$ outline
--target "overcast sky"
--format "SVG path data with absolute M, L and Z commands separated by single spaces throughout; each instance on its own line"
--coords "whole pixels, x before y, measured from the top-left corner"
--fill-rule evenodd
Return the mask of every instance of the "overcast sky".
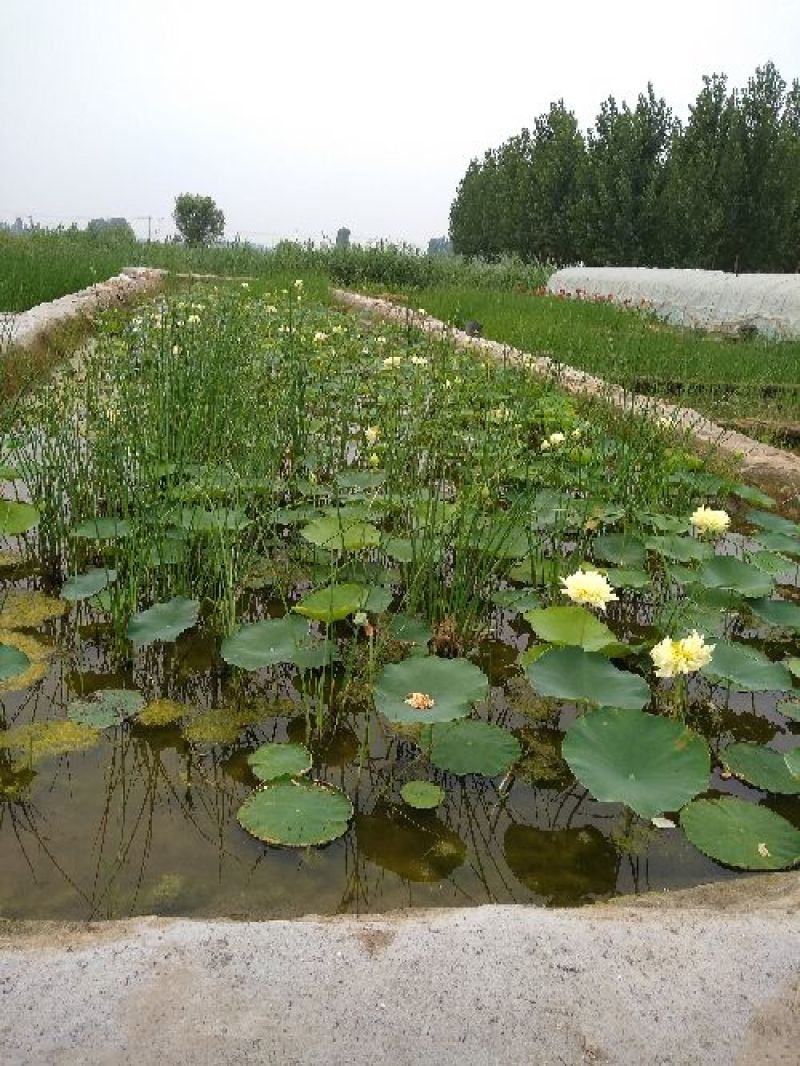
M 0 0 L 0 220 L 28 215 L 45 224 L 104 216 L 127 216 L 142 235 L 150 215 L 155 236 L 170 234 L 173 198 L 183 191 L 212 195 L 226 214 L 226 232 L 269 244 L 282 237 L 333 237 L 341 224 L 350 227 L 354 239 L 400 238 L 420 244 L 447 231 L 449 206 L 469 160 L 523 128 L 561 96 L 586 128 L 608 94 L 632 102 L 649 80 L 679 115 L 685 116 L 705 73 L 724 72 L 741 86 L 759 65 L 772 58 L 787 82 L 800 75 L 800 0 L 679 0 L 656 4 L 635 0 L 548 2 L 537 0 L 405 0 L 391 5 L 377 0 L 282 0 Z

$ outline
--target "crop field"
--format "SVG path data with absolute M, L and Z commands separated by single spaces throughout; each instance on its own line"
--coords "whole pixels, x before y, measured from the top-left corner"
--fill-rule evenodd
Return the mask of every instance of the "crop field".
M 413 306 L 421 305 L 431 314 L 457 326 L 471 319 L 481 322 L 485 336 L 534 353 L 548 353 L 565 364 L 583 369 L 634 391 L 695 408 L 723 423 L 783 446 L 800 444 L 800 341 L 778 342 L 757 338 L 733 338 L 669 326 L 646 312 L 621 308 L 602 301 L 578 300 L 530 291 L 480 291 L 466 284 L 407 290 L 403 298 Z
M 519 901 L 562 905 L 788 867 L 800 862 L 800 584 L 800 531 L 765 494 L 699 462 L 665 427 L 595 404 L 580 404 L 521 369 L 483 360 L 445 341 L 333 311 L 307 279 L 284 284 L 204 284 L 99 316 L 94 337 L 50 382 L 23 397 L 4 425 L 0 636 L 0 916 L 86 919 L 152 912 L 257 917 Z

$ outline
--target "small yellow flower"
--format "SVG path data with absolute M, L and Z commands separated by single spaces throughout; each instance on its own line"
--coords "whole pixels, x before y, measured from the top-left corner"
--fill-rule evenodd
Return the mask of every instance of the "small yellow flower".
M 429 710 L 435 705 L 435 701 L 433 697 L 425 693 L 415 691 L 410 693 L 403 702 L 416 710 Z
M 380 457 L 375 453 L 371 453 L 368 458 L 368 463 L 369 467 L 373 469 L 377 469 L 380 465 Z
M 322 343 L 328 339 L 328 334 L 323 331 L 316 331 L 313 339 L 315 343 Z
M 241 288 L 246 290 L 249 289 L 249 283 L 245 281 L 241 283 Z
M 403 362 L 403 358 L 399 356 L 391 356 L 383 359 L 383 367 L 388 369 L 389 368 L 395 368 L 400 366 Z
M 543 440 L 540 446 L 540 451 L 547 451 L 551 450 L 552 446 L 549 440 Z
M 296 279 L 294 282 L 294 288 L 297 290 L 302 290 L 304 285 L 303 279 Z
M 606 577 L 597 571 L 580 569 L 573 574 L 561 579 L 564 593 L 575 603 L 589 605 L 605 611 L 607 603 L 618 599 Z
M 680 640 L 676 640 L 666 637 L 651 649 L 650 656 L 654 664 L 656 676 L 664 678 L 671 678 L 678 674 L 683 675 L 696 672 L 710 663 L 715 646 L 706 644 L 704 637 L 694 630 L 688 636 Z
M 418 356 L 411 356 L 410 361 L 413 365 L 422 367 L 423 366 L 429 366 L 429 361 L 426 357 Z
M 702 505 L 694 511 L 690 518 L 690 523 L 701 534 L 709 534 L 716 535 L 724 533 L 730 525 L 730 518 L 725 510 L 715 510 Z
M 551 445 L 556 445 L 560 444 L 564 442 L 566 438 L 565 434 L 562 432 L 555 432 L 550 434 L 549 438 L 548 438 Z
M 369 426 L 364 430 L 365 439 L 370 447 L 374 446 L 379 438 L 380 434 L 379 427 L 375 426 Z

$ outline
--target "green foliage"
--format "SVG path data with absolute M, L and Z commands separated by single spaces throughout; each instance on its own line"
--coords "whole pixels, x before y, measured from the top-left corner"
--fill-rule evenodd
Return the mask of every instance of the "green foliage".
M 224 214 L 211 197 L 194 194 L 184 193 L 176 197 L 173 216 L 178 231 L 183 240 L 190 246 L 203 246 L 223 237 L 225 223 Z

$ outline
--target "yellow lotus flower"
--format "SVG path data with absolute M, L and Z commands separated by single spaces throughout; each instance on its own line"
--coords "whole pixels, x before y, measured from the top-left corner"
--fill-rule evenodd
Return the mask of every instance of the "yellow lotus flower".
M 589 605 L 605 611 L 607 603 L 618 599 L 606 577 L 597 571 L 581 569 L 561 580 L 564 593 L 575 603 Z
M 365 439 L 370 447 L 374 446 L 378 439 L 379 439 L 380 433 L 379 427 L 375 426 L 369 426 L 364 430 Z
M 680 640 L 665 638 L 651 649 L 650 656 L 656 668 L 655 672 L 658 677 L 667 678 L 696 672 L 711 662 L 715 645 L 706 644 L 703 636 L 695 629 L 686 637 Z
M 690 517 L 690 524 L 697 529 L 699 533 L 716 535 L 724 533 L 730 524 L 730 517 L 725 510 L 716 510 L 700 505 Z

